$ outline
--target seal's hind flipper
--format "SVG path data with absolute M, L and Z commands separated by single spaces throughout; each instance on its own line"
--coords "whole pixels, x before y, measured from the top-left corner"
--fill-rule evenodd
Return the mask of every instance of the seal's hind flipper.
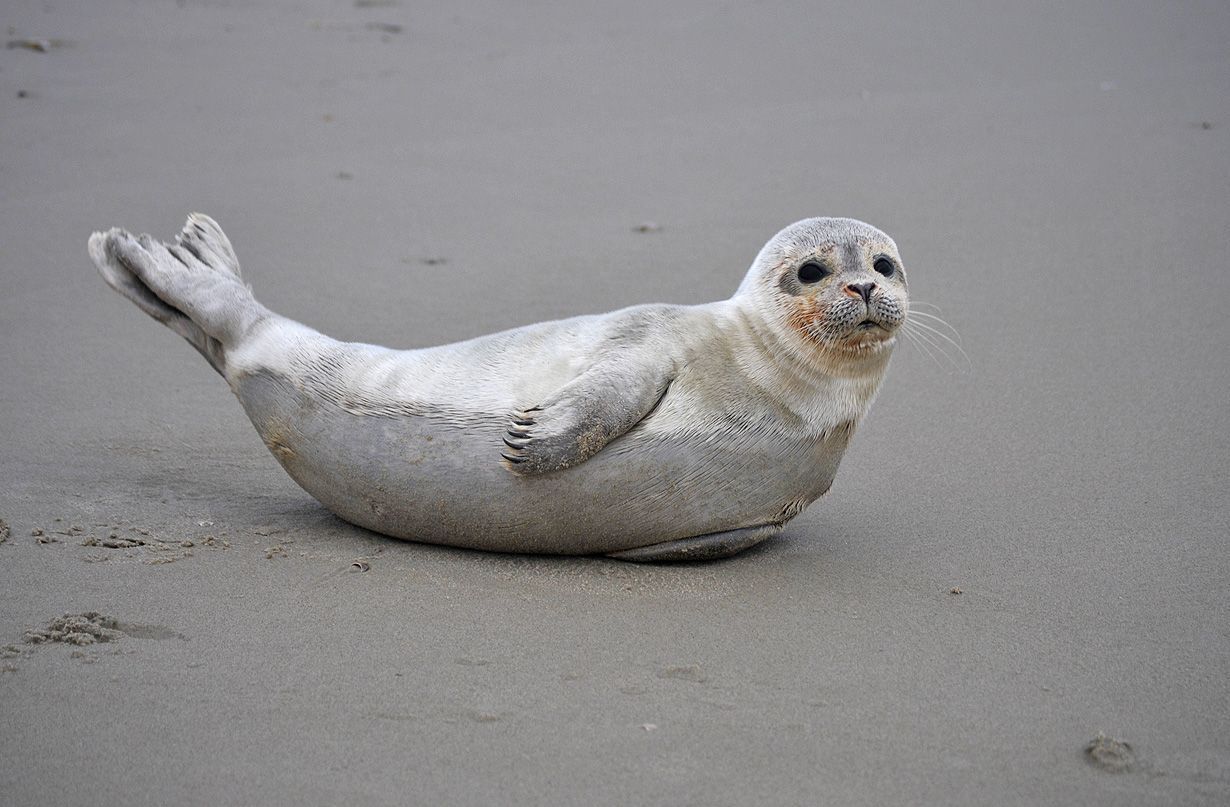
M 176 239 L 177 244 L 192 253 L 198 260 L 216 270 L 230 273 L 237 277 L 242 277 L 238 259 L 229 239 L 218 224 L 209 216 L 199 213 L 193 213 L 188 216 L 186 223 Z
M 166 325 L 189 341 L 220 373 L 224 373 L 225 349 L 269 312 L 256 302 L 240 275 L 239 265 L 231 244 L 215 221 L 201 214 L 192 214 L 173 244 L 160 243 L 146 234 L 138 237 L 118 228 L 94 233 L 89 240 L 89 253 L 104 280 L 114 289 L 152 317 Z
M 707 534 L 607 554 L 607 557 L 636 562 L 664 562 L 697 561 L 727 558 L 778 534 L 783 528 L 783 524 L 771 524 Z

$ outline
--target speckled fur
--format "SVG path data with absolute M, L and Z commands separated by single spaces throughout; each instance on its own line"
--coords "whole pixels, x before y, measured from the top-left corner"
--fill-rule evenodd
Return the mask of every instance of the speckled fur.
M 90 253 L 107 283 L 192 343 L 227 380 L 272 453 L 301 487 L 353 523 L 397 537 L 480 549 L 581 554 L 612 553 L 635 559 L 685 559 L 728 555 L 772 535 L 830 487 L 846 445 L 877 391 L 907 307 L 905 278 L 893 240 L 871 226 L 849 219 L 808 219 L 787 227 L 764 246 L 732 299 L 700 306 L 650 305 L 528 326 L 442 347 L 408 351 L 339 342 L 263 308 L 243 282 L 230 243 L 212 220 L 194 213 L 174 245 L 114 230 L 91 237 Z M 821 261 L 830 273 L 816 284 L 800 281 L 797 268 L 808 261 Z M 898 271 L 890 278 L 873 272 L 876 257 L 889 258 Z M 866 306 L 850 285 L 873 283 Z

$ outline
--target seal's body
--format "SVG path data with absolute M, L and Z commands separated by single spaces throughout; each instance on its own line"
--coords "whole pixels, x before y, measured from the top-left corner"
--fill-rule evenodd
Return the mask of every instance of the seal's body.
M 877 390 L 906 310 L 905 282 L 895 244 L 873 227 L 846 219 L 811 219 L 791 226 L 768 243 L 732 300 L 700 306 L 656 305 L 533 325 L 442 347 L 407 351 L 339 342 L 263 308 L 242 282 L 230 243 L 212 219 L 194 214 L 174 245 L 114 230 L 91 237 L 90 253 L 109 284 L 195 345 L 229 382 L 267 446 L 297 483 L 344 519 L 379 532 L 412 540 L 499 551 L 613 555 L 641 561 L 729 555 L 771 536 L 829 488 L 846 444 Z

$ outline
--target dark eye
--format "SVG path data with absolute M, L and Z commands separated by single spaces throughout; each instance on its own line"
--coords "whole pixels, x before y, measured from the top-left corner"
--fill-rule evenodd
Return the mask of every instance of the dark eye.
M 892 277 L 896 270 L 895 266 L 891 260 L 882 257 L 874 260 L 873 267 L 875 271 L 885 277 Z
M 798 271 L 798 277 L 801 282 L 807 284 L 817 283 L 829 274 L 828 270 L 818 263 L 809 262 L 802 265 Z

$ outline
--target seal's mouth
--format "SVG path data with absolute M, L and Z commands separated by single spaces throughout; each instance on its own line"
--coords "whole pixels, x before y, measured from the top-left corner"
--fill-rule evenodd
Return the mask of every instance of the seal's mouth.
M 890 345 L 894 339 L 894 328 L 890 325 L 875 320 L 870 318 L 866 318 L 854 325 L 840 340 L 846 348 L 858 351 L 877 349 Z

